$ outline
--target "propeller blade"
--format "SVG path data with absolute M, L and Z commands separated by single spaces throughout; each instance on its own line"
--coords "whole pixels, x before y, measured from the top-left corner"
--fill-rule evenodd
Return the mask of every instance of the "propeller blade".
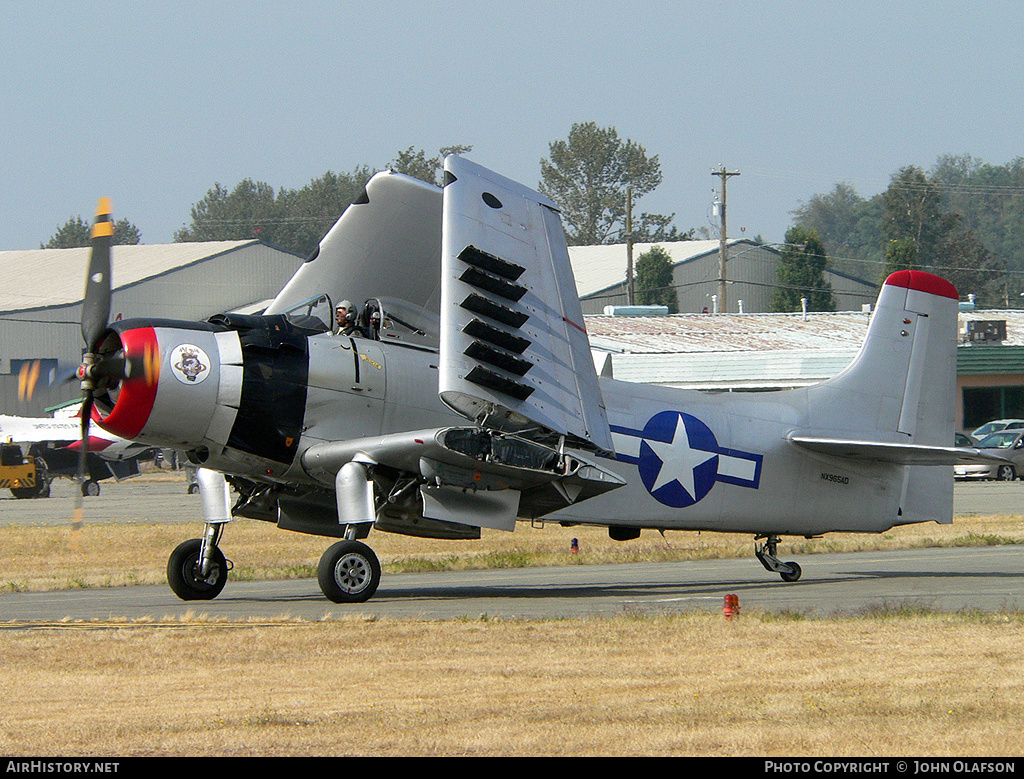
M 83 305 L 82 332 L 88 351 L 93 352 L 100 336 L 108 323 L 110 308 L 111 286 L 111 246 L 113 238 L 114 226 L 111 215 L 110 199 L 104 197 L 99 200 L 91 241 L 92 249 Z
M 90 419 L 92 411 L 93 400 L 91 391 L 86 394 L 80 411 L 81 419 L 81 445 L 78 452 L 78 488 L 75 492 L 74 508 L 71 523 L 71 535 L 70 546 L 73 550 L 79 547 L 79 537 L 83 525 L 84 513 L 84 486 L 86 481 L 88 449 L 87 445 Z
M 79 374 L 82 380 L 83 399 L 80 413 L 81 421 L 81 442 L 78 459 L 78 483 L 71 525 L 71 548 L 77 548 L 84 515 L 83 505 L 88 463 L 88 435 L 96 388 L 99 341 L 108 324 L 110 308 L 111 288 L 111 249 L 114 229 L 109 198 L 104 197 L 99 200 L 91 240 L 91 254 L 83 304 L 81 328 L 86 350 Z

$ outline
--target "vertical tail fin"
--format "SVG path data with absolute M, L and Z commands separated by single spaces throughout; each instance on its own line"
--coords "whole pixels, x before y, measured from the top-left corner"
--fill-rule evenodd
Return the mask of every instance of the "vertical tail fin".
M 794 444 L 823 454 L 903 466 L 896 525 L 924 521 L 951 522 L 953 481 L 956 365 L 957 291 L 948 281 L 922 271 L 900 271 L 889 276 L 883 284 L 862 350 L 848 368 L 831 380 L 808 390 L 808 417 L 814 430 L 790 437 Z
M 953 444 L 956 367 L 956 338 L 958 295 L 953 285 L 941 278 L 925 272 L 906 270 L 891 274 L 882 286 L 865 341 L 857 357 L 845 371 L 820 387 L 817 400 L 832 407 L 834 424 L 829 425 L 833 434 L 845 430 L 873 433 L 875 440 L 947 447 Z M 814 408 L 815 416 L 827 414 L 824 408 Z

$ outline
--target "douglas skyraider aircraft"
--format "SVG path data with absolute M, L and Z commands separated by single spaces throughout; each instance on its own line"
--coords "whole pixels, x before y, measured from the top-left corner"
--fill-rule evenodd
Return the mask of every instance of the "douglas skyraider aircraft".
M 957 292 L 948 282 L 922 271 L 892 274 L 882 287 L 862 351 L 844 372 L 821 385 L 783 392 L 712 394 L 621 382 L 597 377 L 556 205 L 538 193 L 454 155 L 446 160 L 443 189 L 391 172 L 376 175 L 262 315 L 221 314 L 201 323 L 138 319 L 109 323 L 110 208 L 101 200 L 83 312 L 83 436 L 91 413 L 106 431 L 147 445 L 184 451 L 199 470 L 206 528 L 202 538 L 186 541 L 169 557 L 168 584 L 183 599 L 212 599 L 224 588 L 229 566 L 218 546 L 225 523 L 236 515 L 275 522 L 280 528 L 342 539 L 325 551 L 317 573 L 323 593 L 334 602 L 365 602 L 379 587 L 380 563 L 363 540 L 373 530 L 447 539 L 477 538 L 482 527 L 512 531 L 519 520 L 607 526 L 612 539 L 635 539 L 643 529 L 742 532 L 754 534 L 757 556 L 766 569 L 795 582 L 801 567 L 776 556 L 780 536 L 815 536 L 832 531 L 881 532 L 901 523 L 952 522 L 953 462 L 991 458 L 976 450 L 952 448 Z M 331 312 L 340 300 L 363 301 L 355 335 L 337 332 Z

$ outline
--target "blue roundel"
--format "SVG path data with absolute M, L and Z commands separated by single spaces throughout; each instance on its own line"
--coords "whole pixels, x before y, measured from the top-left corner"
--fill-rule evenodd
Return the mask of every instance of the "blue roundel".
M 647 423 L 642 432 L 638 468 L 640 477 L 646 488 L 655 499 L 668 506 L 680 508 L 694 504 L 707 495 L 717 481 L 719 445 L 712 431 L 696 417 L 678 411 L 666 411 L 655 415 Z

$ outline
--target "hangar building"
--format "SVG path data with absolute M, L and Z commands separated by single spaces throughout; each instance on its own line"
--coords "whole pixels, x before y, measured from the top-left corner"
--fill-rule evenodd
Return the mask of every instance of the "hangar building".
M 112 250 L 112 295 L 110 319 L 141 317 L 199 320 L 220 312 L 237 309 L 273 298 L 301 264 L 302 258 L 256 240 L 114 246 Z M 70 249 L 46 249 L 0 252 L 0 272 L 6 283 L 0 291 L 0 413 L 42 417 L 46 408 L 81 396 L 75 380 L 37 395 L 29 403 L 18 401 L 18 373 L 24 361 L 43 360 L 41 376 L 50 378 L 80 364 L 83 348 L 80 320 L 90 248 Z
M 677 292 L 678 313 L 714 312 L 719 280 L 719 240 L 697 240 L 676 242 L 638 243 L 633 245 L 633 266 L 641 255 L 658 245 L 670 255 L 673 266 L 673 283 Z M 777 284 L 780 252 L 770 246 L 746 239 L 728 240 L 727 271 L 727 305 L 721 313 L 738 313 L 741 300 L 743 313 L 762 313 L 770 311 L 773 289 Z M 621 306 L 627 303 L 626 281 L 627 249 L 625 244 L 568 247 L 584 314 L 602 314 L 605 306 Z M 874 303 L 879 285 L 828 269 L 824 276 L 832 287 L 837 311 L 859 311 L 863 305 Z

